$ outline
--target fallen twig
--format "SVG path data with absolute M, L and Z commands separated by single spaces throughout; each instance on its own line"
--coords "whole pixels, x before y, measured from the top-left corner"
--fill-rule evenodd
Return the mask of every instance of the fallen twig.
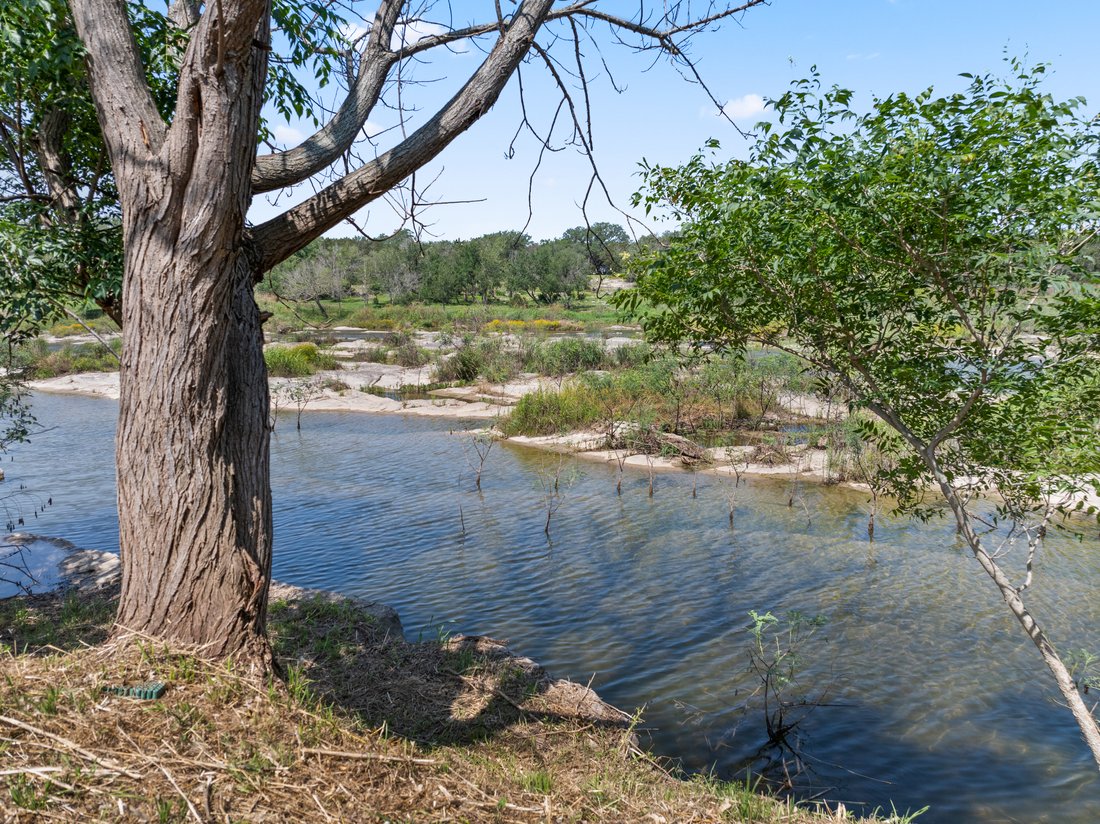
M 12 726 L 23 729 L 34 734 L 50 739 L 104 768 L 137 780 L 143 779 L 144 775 L 129 770 L 108 760 L 100 758 L 91 752 L 80 747 L 72 741 L 45 731 L 19 720 L 4 716 L 0 716 L 0 721 Z
M 425 765 L 440 763 L 436 759 L 419 758 L 386 755 L 366 752 L 355 752 L 339 751 L 317 748 L 303 748 L 303 753 L 334 757 L 363 760 L 372 760 L 389 762 L 410 763 Z

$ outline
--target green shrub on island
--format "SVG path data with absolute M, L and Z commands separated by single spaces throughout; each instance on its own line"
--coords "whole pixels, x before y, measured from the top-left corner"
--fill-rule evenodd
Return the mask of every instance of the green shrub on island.
M 480 378 L 493 383 L 504 383 L 514 377 L 521 369 L 523 357 L 521 352 L 509 347 L 499 338 L 486 338 L 475 340 L 467 340 L 451 355 L 438 363 L 436 369 L 436 380 L 442 382 L 452 382 L 469 383 Z
M 265 347 L 264 356 L 269 375 L 273 377 L 306 377 L 324 370 L 332 370 L 340 368 L 339 361 L 329 353 L 323 352 L 313 343 L 300 343 L 292 346 L 276 345 Z
M 580 338 L 560 338 L 531 347 L 525 354 L 523 366 L 525 370 L 549 376 L 559 376 L 584 371 L 601 369 L 608 365 L 610 359 L 602 342 Z
M 44 379 L 79 373 L 118 371 L 122 340 L 117 338 L 110 341 L 110 348 L 100 343 L 67 344 L 51 352 L 46 341 L 40 338 L 29 342 L 17 350 L 14 362 L 31 379 Z
M 521 435 L 547 435 L 585 429 L 600 421 L 605 414 L 595 390 L 583 384 L 569 384 L 556 391 L 550 390 L 540 390 L 523 396 L 508 417 L 502 421 L 501 428 L 506 436 Z
M 684 366 L 675 355 L 654 353 L 645 345 L 633 345 L 602 355 L 602 369 L 581 370 L 574 381 L 557 392 L 543 392 L 523 397 L 504 426 L 509 434 L 542 435 L 594 427 L 609 431 L 622 421 L 696 439 L 710 446 L 739 441 L 742 436 L 732 437 L 734 431 L 776 431 L 783 421 L 799 417 L 787 408 L 796 397 L 813 390 L 815 377 L 785 353 L 757 353 L 750 358 L 716 357 L 700 367 Z M 592 366 L 595 350 L 604 353 L 598 342 L 569 340 L 570 347 L 561 347 L 559 366 Z M 544 357 L 543 364 L 554 364 L 554 359 L 541 353 L 526 356 L 525 365 L 531 365 L 536 357 Z M 837 463 L 843 459 L 837 446 Z

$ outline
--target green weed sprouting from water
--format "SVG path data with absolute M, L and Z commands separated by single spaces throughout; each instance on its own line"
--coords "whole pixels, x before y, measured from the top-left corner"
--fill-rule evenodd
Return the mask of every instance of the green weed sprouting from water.
M 797 681 L 804 664 L 803 649 L 828 621 L 823 615 L 811 616 L 794 609 L 779 617 L 768 611 L 750 610 L 748 614 L 751 622 L 747 628 L 750 636 L 749 653 L 750 658 L 749 669 L 760 683 L 752 695 L 760 695 L 768 739 L 762 751 L 772 749 L 779 750 L 784 773 L 790 773 L 786 755 L 793 756 L 796 769 L 801 769 L 800 745 L 794 733 L 807 714 L 821 703 L 826 690 L 814 695 L 808 695 L 799 689 Z

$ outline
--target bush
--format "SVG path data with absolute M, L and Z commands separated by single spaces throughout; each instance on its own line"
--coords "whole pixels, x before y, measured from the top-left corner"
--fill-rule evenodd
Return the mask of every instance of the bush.
M 430 362 L 431 358 L 428 351 L 415 345 L 416 344 L 410 341 L 397 347 L 393 351 L 394 362 L 398 365 L 409 368 L 421 367 Z
M 319 371 L 336 369 L 340 368 L 339 361 L 330 354 L 321 352 L 314 343 L 301 343 L 293 346 L 276 345 L 265 348 L 264 357 L 270 375 L 276 377 L 304 377 L 312 375 Z
M 540 390 L 523 396 L 509 416 L 502 421 L 501 428 L 505 435 L 542 435 L 555 434 L 585 428 L 599 421 L 602 416 L 602 410 L 595 392 L 589 387 L 581 385 L 568 385 L 557 391 Z
M 518 372 L 520 364 L 520 355 L 506 348 L 501 340 L 494 338 L 465 343 L 452 355 L 438 364 L 436 374 L 436 380 L 446 382 L 460 381 L 469 382 L 481 377 L 493 383 L 502 383 L 510 379 Z
M 470 382 L 476 379 L 481 370 L 481 360 L 475 348 L 471 346 L 464 346 L 437 364 L 435 377 L 437 381 L 446 382 Z
M 17 351 L 14 361 L 17 368 L 25 369 L 28 377 L 32 379 L 43 379 L 78 373 L 91 372 L 118 371 L 119 367 L 118 354 L 121 350 L 122 340 L 116 338 L 110 342 L 110 352 L 100 343 L 72 345 L 67 344 L 55 351 L 50 351 L 46 341 L 39 339 L 29 342 Z
M 527 370 L 546 375 L 557 376 L 602 368 L 608 360 L 608 354 L 600 342 L 579 338 L 564 338 L 547 342 L 532 348 L 526 353 L 524 366 Z

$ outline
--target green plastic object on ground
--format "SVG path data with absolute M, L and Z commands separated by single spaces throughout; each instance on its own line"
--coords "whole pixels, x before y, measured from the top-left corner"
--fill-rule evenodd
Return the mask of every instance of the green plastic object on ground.
M 146 700 L 154 700 L 160 698 L 164 693 L 166 686 L 162 681 L 144 683 L 132 686 L 104 686 L 102 690 L 104 693 L 108 693 L 125 697 Z

